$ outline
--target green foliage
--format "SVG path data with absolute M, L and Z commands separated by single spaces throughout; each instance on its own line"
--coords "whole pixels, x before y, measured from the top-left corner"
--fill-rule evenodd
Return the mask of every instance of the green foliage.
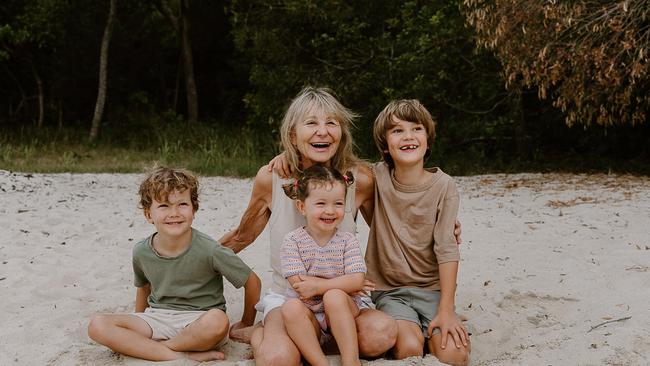
M 359 155 L 374 160 L 379 158 L 369 133 L 376 114 L 393 98 L 419 98 L 436 118 L 438 136 L 429 165 L 438 165 L 452 174 L 519 170 L 570 169 L 642 169 L 650 159 L 647 144 L 649 127 L 567 127 L 563 120 L 571 115 L 569 103 L 565 114 L 537 96 L 538 89 L 522 85 L 509 91 L 504 88 L 502 63 L 489 51 L 476 48 L 476 27 L 468 27 L 457 0 L 408 1 L 268 0 L 189 1 L 190 30 L 202 122 L 190 127 L 181 111 L 186 111 L 178 35 L 152 1 L 119 1 L 109 56 L 107 104 L 98 143 L 85 145 L 97 91 L 98 55 L 109 0 L 3 0 L 0 11 L 0 168 L 40 171 L 141 171 L 142 167 L 155 160 L 178 163 L 208 174 L 251 175 L 277 152 L 277 127 L 290 100 L 305 85 L 330 86 L 346 106 L 361 114 L 355 134 Z M 610 91 L 606 78 L 595 82 L 582 78 L 586 95 L 607 96 L 620 101 L 618 115 L 647 111 L 647 83 L 622 83 L 623 88 L 634 85 L 637 105 L 624 104 L 633 100 Z M 591 32 L 612 43 L 627 39 L 611 36 L 614 23 Z M 39 82 L 44 96 L 44 129 L 35 128 L 39 115 Z M 639 76 L 648 70 L 646 60 L 642 69 L 614 67 L 613 77 L 624 71 Z M 621 61 L 648 54 L 630 43 L 635 51 L 619 52 Z M 593 63 L 588 59 L 562 70 L 587 71 Z M 521 65 L 535 65 L 539 49 L 533 47 Z M 523 47 L 539 45 L 532 41 L 522 43 L 518 33 L 499 41 L 517 42 Z M 526 10 L 505 18 L 514 21 L 535 18 Z M 553 99 L 567 83 L 559 82 L 546 90 Z M 569 5 L 576 2 L 522 2 L 536 6 Z M 541 70 L 538 76 L 552 79 L 558 75 Z M 555 54 L 547 51 L 545 63 Z M 637 7 L 645 1 L 626 4 Z M 545 32 L 527 32 L 542 37 Z M 603 15 L 600 7 L 592 13 Z
M 289 100 L 304 85 L 325 85 L 335 89 L 345 105 L 362 114 L 356 140 L 364 155 L 369 156 L 375 150 L 369 137 L 373 119 L 389 100 L 397 98 L 416 98 L 421 100 L 437 118 L 439 129 L 456 129 L 469 132 L 471 128 L 504 112 L 493 108 L 496 103 L 509 96 L 498 83 L 498 64 L 488 55 L 474 52 L 474 42 L 455 1 L 435 1 L 375 2 L 371 7 L 364 1 L 324 1 L 317 4 L 303 1 L 267 1 L 233 0 L 232 15 L 236 45 L 251 63 L 250 82 L 253 90 L 247 94 L 246 102 L 250 112 L 248 120 L 251 125 L 263 128 L 277 128 L 283 112 Z M 450 149 L 453 141 L 443 139 L 441 149 Z M 487 111 L 479 115 L 470 112 L 477 111 Z

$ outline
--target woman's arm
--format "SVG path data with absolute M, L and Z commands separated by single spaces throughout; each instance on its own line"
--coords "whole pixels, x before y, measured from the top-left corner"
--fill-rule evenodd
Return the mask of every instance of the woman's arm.
M 225 234 L 219 241 L 222 245 L 231 249 L 236 253 L 238 253 L 252 243 L 263 230 L 269 220 L 271 212 L 270 208 L 272 197 L 272 174 L 265 166 L 260 168 L 254 180 L 254 184 L 250 200 L 248 206 L 245 211 L 237 228 Z
M 144 286 L 138 287 L 136 292 L 135 309 L 136 313 L 140 312 L 144 312 L 148 305 L 148 297 L 151 292 L 151 288 L 149 283 Z

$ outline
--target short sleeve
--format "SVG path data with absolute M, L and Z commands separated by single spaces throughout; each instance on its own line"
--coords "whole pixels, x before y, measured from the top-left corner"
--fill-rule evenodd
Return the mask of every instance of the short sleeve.
M 144 273 L 140 265 L 138 258 L 138 246 L 136 246 L 133 251 L 132 262 L 133 269 L 134 275 L 134 285 L 137 287 L 142 287 L 148 284 L 149 282 Z
M 300 254 L 297 243 L 297 241 L 290 233 L 285 236 L 282 247 L 281 254 L 281 264 L 282 276 L 286 278 L 297 275 L 306 275 L 307 271 Z
M 345 243 L 344 258 L 344 274 L 359 273 L 363 273 L 367 272 L 365 263 L 363 258 L 361 254 L 359 242 L 355 235 L 350 233 L 346 233 Z
M 438 207 L 437 218 L 434 229 L 434 252 L 436 256 L 438 264 L 455 261 L 459 261 L 460 255 L 454 232 L 454 228 L 459 208 L 459 195 L 454 181 L 450 179 L 445 192 Z
M 247 281 L 249 276 L 252 271 L 250 267 L 243 262 L 240 257 L 235 254 L 230 248 L 227 248 L 218 243 L 215 243 L 212 256 L 213 269 L 224 277 L 236 288 L 242 287 Z

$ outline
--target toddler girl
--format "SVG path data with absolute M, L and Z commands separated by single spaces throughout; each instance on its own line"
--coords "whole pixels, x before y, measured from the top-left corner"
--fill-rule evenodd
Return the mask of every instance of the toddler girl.
M 354 233 L 338 231 L 337 227 L 345 213 L 345 198 L 347 185 L 352 184 L 354 178 L 349 171 L 344 176 L 336 170 L 322 165 L 314 165 L 304 171 L 300 179 L 283 187 L 288 196 L 295 200 L 298 211 L 305 216 L 307 224 L 287 234 L 284 239 L 281 256 L 282 275 L 289 281 L 290 286 L 287 290 L 288 299 L 281 308 L 287 332 L 306 360 L 313 366 L 329 365 L 318 340 L 322 334 L 332 334 L 338 345 L 343 366 L 360 365 L 355 320 L 361 308 L 366 307 L 360 295 L 352 295 L 362 290 L 365 277 L 366 267 L 360 252 L 359 244 Z

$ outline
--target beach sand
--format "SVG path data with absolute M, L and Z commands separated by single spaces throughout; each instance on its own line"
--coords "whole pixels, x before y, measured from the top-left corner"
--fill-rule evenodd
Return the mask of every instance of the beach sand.
M 461 195 L 460 216 L 463 240 L 456 301 L 457 311 L 468 318 L 467 325 L 472 334 L 471 365 L 650 365 L 650 178 L 608 175 L 519 174 L 456 177 Z M 128 312 L 134 308 L 135 291 L 131 264 L 131 247 L 154 230 L 138 208 L 137 189 L 141 174 L 26 174 L 0 171 L 0 365 L 149 365 L 153 363 L 118 355 L 88 339 L 87 323 L 94 314 Z M 193 227 L 217 238 L 236 225 L 248 202 L 253 180 L 219 177 L 201 178 L 200 206 Z M 268 257 L 268 233 L 264 233 L 240 255 L 260 275 L 265 286 L 271 284 Z M 231 341 L 224 349 L 229 360 L 209 365 L 252 365 L 249 346 Z M 229 318 L 235 322 L 242 314 L 242 291 L 226 285 Z M 363 365 L 439 365 L 432 356 L 396 361 L 376 360 Z M 363 243 L 367 237 L 367 226 L 360 222 L 359 235 Z M 194 365 L 190 360 L 161 363 L 167 365 Z M 338 357 L 330 356 L 331 365 L 339 365 Z

